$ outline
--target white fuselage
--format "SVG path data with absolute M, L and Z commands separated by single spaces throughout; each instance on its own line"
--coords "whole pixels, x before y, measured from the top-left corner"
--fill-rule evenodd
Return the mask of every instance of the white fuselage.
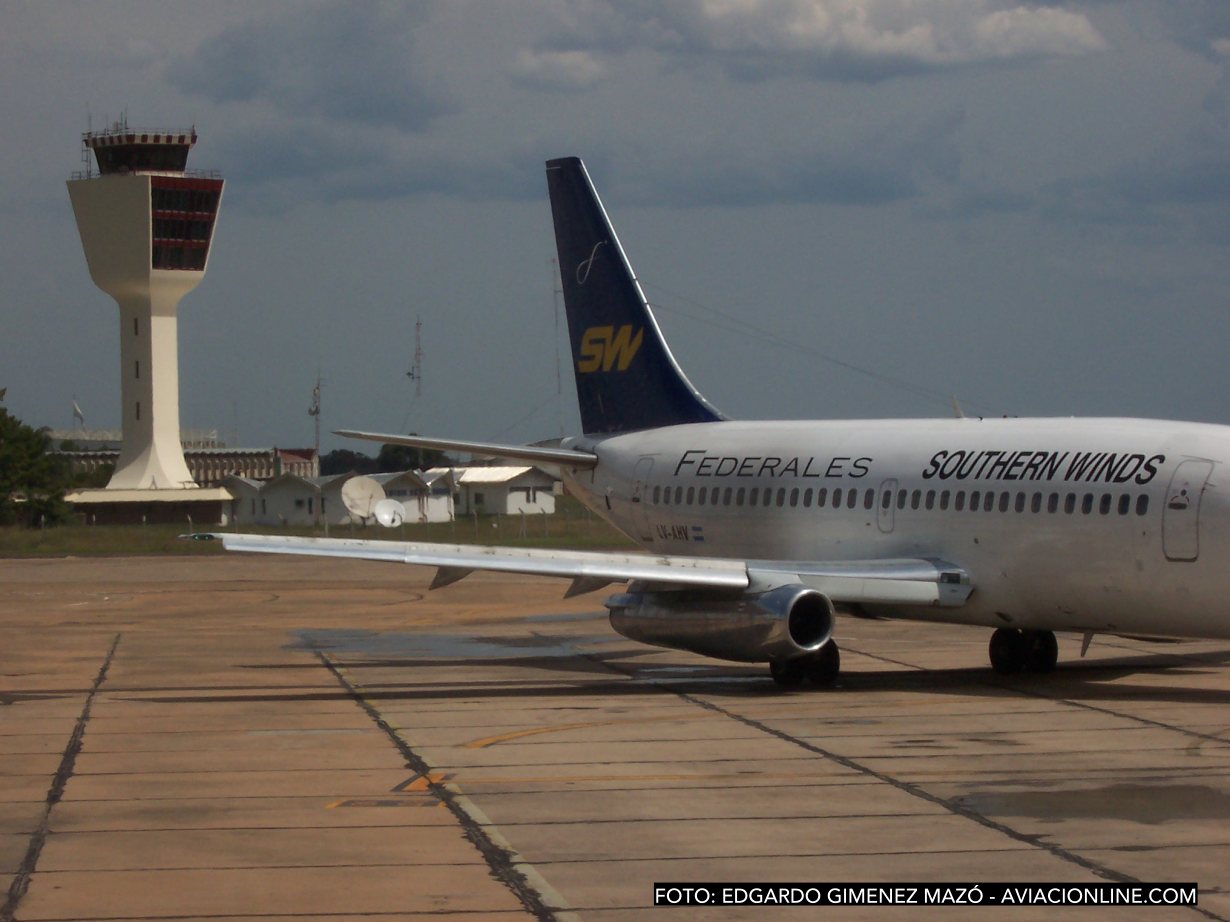
M 606 438 L 569 440 L 568 445 L 596 452 L 600 460 L 594 469 L 564 475 L 581 500 L 652 552 L 779 561 L 939 558 L 965 569 L 975 589 L 960 608 L 903 608 L 869 611 L 874 614 L 1006 627 L 1188 637 L 1230 637 L 1230 484 L 1222 475 L 1230 458 L 1230 426 L 1131 419 L 956 419 L 793 422 L 724 422 L 668 427 Z

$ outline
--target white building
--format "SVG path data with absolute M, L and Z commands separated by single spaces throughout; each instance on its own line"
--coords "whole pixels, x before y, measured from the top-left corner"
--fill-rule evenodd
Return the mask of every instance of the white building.
M 476 466 L 453 468 L 455 514 L 459 516 L 476 513 L 483 515 L 553 514 L 555 510 L 555 478 L 536 468 L 529 466 Z M 450 469 L 437 468 L 427 472 L 446 471 Z
M 261 485 L 255 504 L 259 511 L 255 520 L 258 524 L 312 526 L 327 521 L 331 525 L 351 524 L 351 517 L 341 498 L 341 486 L 354 475 L 347 473 L 317 478 L 307 478 L 294 474 L 283 474 Z
M 426 472 L 405 471 L 401 472 L 368 475 L 383 487 L 386 498 L 400 501 L 405 510 L 405 522 L 410 524 L 448 522 L 454 519 L 452 479 L 448 472 L 428 478 Z

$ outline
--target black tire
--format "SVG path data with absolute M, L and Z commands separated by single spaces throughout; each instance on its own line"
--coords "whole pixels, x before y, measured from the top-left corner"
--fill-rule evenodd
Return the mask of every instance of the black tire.
M 989 645 L 989 656 L 992 667 L 996 673 L 1003 675 L 1011 675 L 1021 673 L 1026 667 L 1028 648 L 1025 639 L 1020 631 L 1014 629 L 1000 628 L 993 633 Z
M 828 687 L 834 684 L 840 672 L 840 651 L 835 641 L 830 640 L 817 652 L 805 660 L 805 670 L 807 678 L 811 684 L 820 687 Z
M 783 688 L 798 688 L 806 678 L 806 671 L 804 662 L 798 658 L 793 659 L 771 661 L 769 665 L 770 674 L 777 685 Z
M 1055 634 L 1051 631 L 1024 631 L 1023 638 L 1027 652 L 1025 666 L 1028 671 L 1043 674 L 1052 672 L 1056 668 L 1058 656 L 1058 646 Z

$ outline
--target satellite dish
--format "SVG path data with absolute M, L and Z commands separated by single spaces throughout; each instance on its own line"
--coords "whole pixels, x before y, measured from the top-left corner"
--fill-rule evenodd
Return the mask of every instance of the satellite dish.
M 351 478 L 344 483 L 341 490 L 341 498 L 346 510 L 354 517 L 365 523 L 375 515 L 378 504 L 385 499 L 384 488 L 374 479 L 367 476 L 357 476 Z
M 399 527 L 405 520 L 405 510 L 403 504 L 397 500 L 385 498 L 376 503 L 374 512 L 377 522 L 384 527 Z

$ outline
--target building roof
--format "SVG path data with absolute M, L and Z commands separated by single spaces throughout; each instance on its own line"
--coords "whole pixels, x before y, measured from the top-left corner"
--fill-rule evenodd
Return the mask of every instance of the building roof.
M 528 473 L 538 473 L 549 479 L 549 475 L 544 474 L 531 466 L 476 466 L 451 468 L 455 482 L 462 485 L 507 483 Z M 444 469 L 437 468 L 431 470 L 448 472 L 450 469 Z
M 382 486 L 384 486 L 396 480 L 404 478 L 410 481 L 414 485 L 422 487 L 426 487 L 428 482 L 420 472 L 409 470 L 397 472 L 387 472 L 375 473 L 361 476 L 369 477 L 374 480 Z

